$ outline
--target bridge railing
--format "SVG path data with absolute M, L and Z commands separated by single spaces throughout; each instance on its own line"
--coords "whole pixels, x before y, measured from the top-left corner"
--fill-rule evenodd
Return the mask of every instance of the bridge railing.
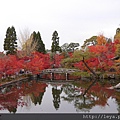
M 61 68 L 57 68 L 53 69 L 46 69 L 41 72 L 45 74 L 50 73 L 71 73 L 79 71 L 80 70 L 75 69 L 71 69 Z

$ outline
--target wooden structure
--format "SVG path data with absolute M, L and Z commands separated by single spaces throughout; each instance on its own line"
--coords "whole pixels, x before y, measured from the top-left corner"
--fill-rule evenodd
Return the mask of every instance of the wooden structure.
M 54 74 L 58 73 L 59 74 L 65 74 L 65 80 L 69 80 L 69 74 L 80 71 L 76 69 L 70 69 L 60 68 L 56 68 L 54 69 L 46 69 L 42 71 L 41 72 L 39 75 L 40 78 L 42 78 L 42 75 L 49 74 L 50 75 L 50 79 L 52 82 L 56 82 L 54 81 L 55 79 L 54 78 Z M 26 81 L 30 79 L 30 77 L 24 77 L 26 78 L 22 78 L 8 82 L 0 85 L 0 91 L 5 88 L 9 87 L 11 85 L 12 86 L 16 85 L 22 81 Z M 39 76 L 34 75 L 36 76 L 33 76 L 31 77 L 33 78 L 36 77 L 35 78 Z
M 46 69 L 41 72 L 40 75 L 41 76 L 45 74 L 50 74 L 51 76 L 51 80 L 54 80 L 54 74 L 58 74 L 56 73 L 61 74 L 65 74 L 66 76 L 66 80 L 69 80 L 69 74 L 80 71 L 76 69 L 72 69 L 60 68 L 55 68 L 53 69 Z

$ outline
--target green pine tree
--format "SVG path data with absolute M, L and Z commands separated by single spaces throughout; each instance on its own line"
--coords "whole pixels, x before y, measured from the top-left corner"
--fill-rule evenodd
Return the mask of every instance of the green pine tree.
M 59 39 L 57 31 L 54 31 L 52 37 L 52 39 L 53 43 L 52 41 L 51 51 L 52 53 L 56 53 L 56 51 L 62 52 L 61 51 L 61 49 L 59 45 Z
M 46 53 L 45 46 L 45 44 L 43 43 L 39 30 L 37 34 L 34 30 L 33 35 L 33 42 L 37 42 L 36 52 L 37 51 L 42 53 Z
M 8 27 L 7 31 L 6 32 L 6 38 L 4 40 L 4 51 L 6 51 L 7 56 L 9 54 L 13 54 L 11 55 L 16 54 L 17 48 L 17 38 L 15 29 L 12 25 L 12 27 Z

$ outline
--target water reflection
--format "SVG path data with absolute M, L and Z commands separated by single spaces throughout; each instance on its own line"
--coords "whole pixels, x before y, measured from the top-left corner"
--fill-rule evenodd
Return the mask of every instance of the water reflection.
M 58 89 L 57 85 L 55 86 L 53 86 L 52 89 L 53 100 L 53 104 L 56 110 L 58 110 L 58 109 L 60 106 L 60 94 L 61 94 L 63 89 L 61 88 L 63 87 L 59 87 Z
M 40 105 L 42 101 L 42 98 L 44 94 L 45 90 L 47 86 L 47 85 L 48 84 L 39 82 L 33 81 L 28 81 L 21 83 L 17 83 L 17 85 L 13 85 L 15 84 L 5 87 L 6 88 L 1 88 L 0 99 L 0 110 L 2 110 L 6 109 L 10 112 L 16 113 L 15 112 L 17 111 L 17 107 L 19 106 L 23 107 L 24 106 L 30 106 L 30 102 L 34 103 L 36 105 L 38 103 Z
M 104 84 L 99 82 L 95 82 L 95 84 L 93 80 L 93 82 L 83 81 L 79 81 L 81 82 L 77 82 L 74 84 L 64 86 L 63 91 L 64 89 L 65 96 L 62 96 L 62 97 L 65 101 L 72 102 L 73 100 L 74 104 L 74 105 L 76 109 L 76 110 L 80 112 L 80 111 L 85 112 L 90 112 L 90 111 L 93 107 L 98 106 L 105 107 L 106 105 L 110 106 L 107 101 L 110 97 L 115 98 L 116 98 L 115 93 L 118 93 L 114 90 L 107 89 L 110 84 L 111 83 Z
M 63 98 L 64 100 L 70 102 L 68 103 L 72 103 L 73 101 L 74 107 L 75 107 L 77 112 L 80 111 L 88 112 L 92 107 L 94 103 L 91 99 L 88 98 L 90 97 L 84 96 L 83 95 L 84 89 L 76 87 L 76 86 L 72 84 L 70 85 L 63 86 L 65 87 L 63 89 L 65 93 L 65 96 L 62 96 L 62 100 Z
M 69 112 L 72 107 L 69 106 L 73 106 L 73 108 L 75 108 L 70 111 L 77 112 L 91 112 L 97 106 L 103 107 L 101 108 L 98 109 L 100 112 L 102 108 L 106 109 L 105 113 L 108 110 L 104 107 L 109 106 L 109 109 L 113 110 L 112 106 L 115 106 L 116 112 L 117 110 L 120 114 L 120 94 L 119 96 L 120 91 L 118 90 L 113 90 L 107 89 L 110 85 L 111 87 L 111 82 L 109 81 L 105 82 L 101 82 L 101 81 L 93 83 L 93 81 L 85 81 L 71 82 L 68 83 L 64 82 L 55 82 L 57 83 L 49 82 L 42 82 L 34 80 L 30 80 L 32 81 L 26 81 L 17 83 L 12 85 L 12 84 L 6 87 L 2 88 L 0 88 L 0 111 L 7 110 L 11 113 L 16 113 L 19 107 L 20 108 L 26 107 L 27 109 L 31 109 L 31 110 L 34 114 L 33 106 L 36 106 L 37 111 L 39 112 L 41 106 L 45 113 L 45 111 L 47 111 L 47 107 L 45 110 L 46 101 L 51 101 L 53 106 L 47 105 L 48 109 L 49 107 L 51 108 L 49 112 L 54 112 L 54 108 L 57 112 L 63 112 L 65 106 L 68 106 L 68 110 L 64 112 Z M 46 96 L 46 90 L 51 92 Z M 111 100 L 112 104 L 108 101 Z M 47 86 L 49 85 L 50 87 Z M 43 100 L 44 97 L 44 102 Z
M 114 97 L 117 104 L 117 109 L 119 114 L 120 112 L 120 90 L 119 89 L 114 93 L 116 94 L 112 97 Z

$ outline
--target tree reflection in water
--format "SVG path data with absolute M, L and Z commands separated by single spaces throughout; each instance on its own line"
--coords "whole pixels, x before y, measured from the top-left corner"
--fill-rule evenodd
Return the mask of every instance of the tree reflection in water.
M 60 106 L 60 94 L 61 94 L 63 89 L 61 88 L 63 87 L 58 86 L 60 87 L 59 89 L 57 85 L 55 86 L 53 86 L 52 89 L 53 100 L 53 104 L 56 110 L 58 110 L 58 109 Z
M 63 86 L 63 90 L 65 94 L 66 95 L 62 96 L 63 100 L 70 102 L 74 102 L 73 103 L 76 109 L 76 111 L 89 112 L 93 107 L 97 105 L 99 106 L 106 107 L 104 106 L 109 104 L 107 102 L 109 98 L 114 96 L 115 92 L 114 90 L 107 89 L 110 84 L 106 83 L 108 84 L 103 84 L 99 82 L 95 82 L 94 81 L 92 82 L 91 80 L 91 82 L 85 81 L 79 81 L 81 82 L 76 82 L 72 84 L 66 85 Z M 93 82 L 94 82 L 95 83 L 93 85 Z
M 0 110 L 2 110 L 6 109 L 10 112 L 16 113 L 15 112 L 17 111 L 17 107 L 20 106 L 21 106 L 21 107 L 30 105 L 30 103 L 28 102 L 30 102 L 29 98 L 30 98 L 32 102 L 36 105 L 38 103 L 40 105 L 42 101 L 42 98 L 44 94 L 45 90 L 47 86 L 46 83 L 38 82 L 37 82 L 34 80 L 33 80 L 28 82 L 29 81 L 24 82 L 11 85 L 2 89 L 1 88 L 0 99 Z M 30 97 L 25 97 L 25 96 L 29 96 Z
M 1 88 L 0 93 L 0 110 L 7 110 L 14 113 L 17 112 L 17 107 L 19 106 L 24 107 L 22 106 L 26 106 L 27 109 L 30 109 L 32 103 L 35 105 L 33 106 L 40 105 L 41 105 L 43 98 L 44 94 L 46 92 L 46 88 L 48 83 L 51 86 L 48 90 L 51 92 L 52 96 L 50 99 L 51 100 L 52 100 L 54 108 L 59 111 L 60 105 L 62 102 L 67 101 L 67 102 L 72 104 L 78 113 L 79 112 L 89 112 L 93 107 L 97 106 L 104 107 L 108 105 L 109 107 L 108 99 L 110 98 L 115 100 L 118 108 L 118 112 L 120 112 L 120 94 L 119 96 L 120 91 L 111 89 L 106 89 L 111 86 L 111 84 L 108 80 L 108 82 L 104 82 L 98 81 L 93 84 L 93 81 L 89 81 L 81 80 L 77 82 L 61 83 L 58 84 L 57 82 L 55 83 L 51 82 L 47 83 L 43 82 L 32 80 L 33 81 L 20 82 L 16 84 L 14 84 L 4 88 Z M 49 99 L 44 99 L 46 101 Z M 47 98 L 50 96 L 47 94 L 48 95 Z
M 70 103 L 74 102 L 73 103 L 76 109 L 76 111 L 80 111 L 78 110 L 83 111 L 85 112 L 90 110 L 88 109 L 91 109 L 92 105 L 91 107 L 91 101 L 83 96 L 81 91 L 77 90 L 77 87 L 71 84 L 72 85 L 67 85 L 63 87 L 63 91 L 64 91 L 66 95 L 61 97 L 64 99 L 64 100 L 69 102 Z
M 116 103 L 118 104 L 118 108 L 117 109 L 119 114 L 120 112 L 120 89 L 117 89 L 114 96 Z

